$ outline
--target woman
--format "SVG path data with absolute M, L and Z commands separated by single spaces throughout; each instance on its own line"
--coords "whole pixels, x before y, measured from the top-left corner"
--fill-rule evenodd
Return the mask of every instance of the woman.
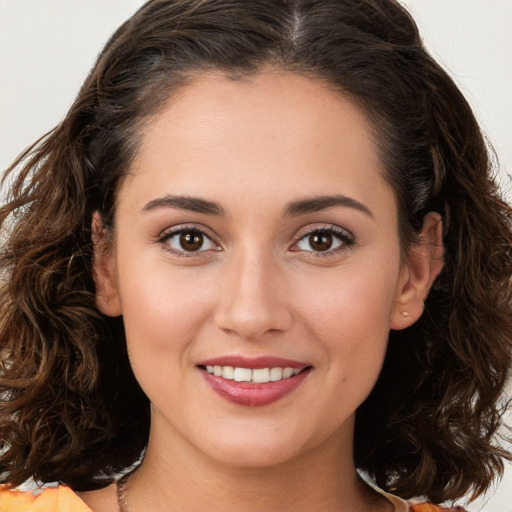
M 0 474 L 13 487 L 28 479 L 69 484 L 94 512 L 152 510 L 296 510 L 377 511 L 436 510 L 413 499 L 422 495 L 437 504 L 486 491 L 509 455 L 494 439 L 503 414 L 501 400 L 511 360 L 511 210 L 497 194 L 485 145 L 472 113 L 456 86 L 423 49 L 415 23 L 395 1 L 332 1 L 153 0 L 127 21 L 109 41 L 64 121 L 11 167 L 19 172 L 1 216 L 7 239 L 1 254 L 5 278 L 1 299 L 2 381 Z M 356 469 L 366 474 L 378 487 L 363 482 Z

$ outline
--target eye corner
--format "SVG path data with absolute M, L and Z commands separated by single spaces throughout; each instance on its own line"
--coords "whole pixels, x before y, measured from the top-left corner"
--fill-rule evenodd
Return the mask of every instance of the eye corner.
M 178 257 L 204 257 L 213 252 L 218 252 L 223 250 L 221 245 L 215 237 L 203 228 L 196 225 L 178 225 L 165 230 L 157 237 L 156 241 L 166 252 Z M 185 246 L 188 242 L 189 246 Z M 189 238 L 187 241 L 187 234 Z
M 355 237 L 349 230 L 333 224 L 323 224 L 308 226 L 300 230 L 296 236 L 292 245 L 289 249 L 292 252 L 298 252 L 307 253 L 309 257 L 327 257 L 341 254 L 353 246 L 355 242 Z M 318 237 L 317 241 L 312 240 L 311 237 Z M 317 244 L 316 248 L 313 244 Z

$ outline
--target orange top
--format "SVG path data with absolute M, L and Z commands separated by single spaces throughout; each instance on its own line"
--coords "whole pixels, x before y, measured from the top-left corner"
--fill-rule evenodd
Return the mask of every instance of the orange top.
M 60 486 L 52 488 L 47 488 L 37 495 L 30 492 L 24 492 L 17 490 L 12 490 L 5 486 L 0 486 L 0 512 L 93 512 L 69 487 L 64 486 Z
M 10 489 L 4 485 L 0 485 L 0 512 L 93 512 L 68 486 L 60 486 L 52 488 L 47 488 L 35 496 L 32 492 L 26 492 Z M 465 512 L 461 507 L 450 508 L 444 508 L 428 503 L 410 505 L 410 512 Z
M 461 507 L 446 508 L 437 506 L 429 503 L 419 504 L 411 505 L 410 510 L 412 512 L 464 512 L 464 509 Z

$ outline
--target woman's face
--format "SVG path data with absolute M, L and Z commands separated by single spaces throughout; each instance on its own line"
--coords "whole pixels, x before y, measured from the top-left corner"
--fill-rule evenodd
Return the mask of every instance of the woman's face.
M 123 314 L 130 359 L 137 379 L 152 403 L 151 443 L 191 449 L 217 461 L 244 466 L 266 466 L 290 460 L 326 444 L 351 450 L 355 411 L 372 389 L 383 363 L 389 330 L 401 323 L 400 298 L 410 273 L 401 261 L 395 195 L 385 178 L 364 116 L 351 102 L 326 88 L 321 82 L 284 72 L 271 72 L 235 82 L 219 75 L 205 75 L 176 94 L 143 131 L 142 144 L 132 168 L 119 190 L 113 247 L 98 298 L 101 310 L 110 315 Z

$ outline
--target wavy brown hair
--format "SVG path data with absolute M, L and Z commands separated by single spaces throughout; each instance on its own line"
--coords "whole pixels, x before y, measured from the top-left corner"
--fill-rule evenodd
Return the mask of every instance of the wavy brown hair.
M 133 159 L 144 124 L 171 94 L 202 72 L 215 70 L 235 80 L 271 67 L 317 77 L 357 103 L 369 118 L 387 174 L 399 200 L 401 237 L 405 251 L 414 240 L 427 211 L 440 212 L 444 227 L 445 265 L 426 302 L 424 316 L 408 330 L 391 332 L 385 365 L 375 389 L 358 411 L 355 440 L 356 465 L 374 478 L 378 485 L 405 498 L 423 494 L 436 502 L 484 492 L 501 470 L 507 453 L 496 441 L 504 410 L 503 391 L 511 364 L 512 330 L 511 291 L 512 260 L 511 209 L 499 196 L 484 139 L 465 99 L 449 77 L 426 52 L 412 17 L 394 0 L 154 0 L 147 3 L 110 38 L 64 120 L 17 159 L 6 175 L 13 180 L 0 216 L 5 239 L 1 247 L 0 346 L 0 472 L 2 480 L 16 486 L 31 476 L 40 481 L 62 481 L 82 490 L 101 486 L 138 460 L 146 445 L 149 428 L 149 403 L 132 376 L 126 352 L 122 320 L 103 317 L 95 307 L 91 214 L 99 210 L 107 227 L 113 227 L 116 192 Z

